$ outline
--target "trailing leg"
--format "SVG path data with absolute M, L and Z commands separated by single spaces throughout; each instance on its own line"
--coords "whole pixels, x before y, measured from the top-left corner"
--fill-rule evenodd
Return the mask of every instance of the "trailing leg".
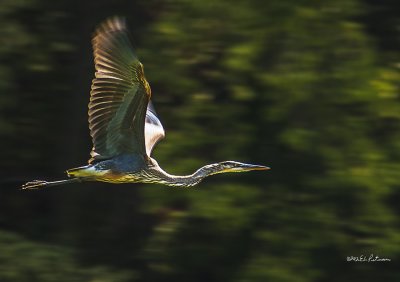
M 41 180 L 36 180 L 25 183 L 21 188 L 24 190 L 27 189 L 39 189 L 52 186 L 67 184 L 81 182 L 81 179 L 79 178 L 72 178 L 70 179 L 61 180 L 57 181 L 53 181 L 49 182 Z

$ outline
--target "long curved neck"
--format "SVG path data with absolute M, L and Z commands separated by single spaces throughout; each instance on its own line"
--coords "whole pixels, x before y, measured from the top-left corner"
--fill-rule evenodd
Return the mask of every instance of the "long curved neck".
M 210 175 L 218 173 L 221 169 L 218 164 L 207 165 L 202 167 L 193 173 L 193 174 L 181 176 L 173 175 L 169 174 L 159 167 L 152 170 L 151 171 L 152 180 L 148 182 L 161 183 L 170 186 L 175 186 L 188 187 L 196 185 L 200 182 L 206 177 Z

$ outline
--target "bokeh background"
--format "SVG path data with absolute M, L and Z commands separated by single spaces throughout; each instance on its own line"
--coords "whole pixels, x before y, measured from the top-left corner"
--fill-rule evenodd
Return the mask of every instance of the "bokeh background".
M 302 282 L 321 281 L 400 281 L 400 115 L 399 72 L 400 68 L 399 3 L 395 0 L 339 0 L 315 1 L 284 0 L 246 1 L 213 0 L 89 1 L 1 0 L 0 5 L 0 145 L 1 149 L 0 230 L 0 281 L 5 282 L 78 282 L 185 281 L 196 282 L 255 281 Z M 20 191 L 20 184 L 33 179 L 62 179 L 64 170 L 86 164 L 91 146 L 87 125 L 87 106 L 94 69 L 90 40 L 96 25 L 112 15 L 126 16 L 138 56 L 144 64 L 147 78 L 152 87 L 154 103 L 168 135 L 156 148 L 154 156 L 167 171 L 174 174 L 188 174 L 207 163 L 225 160 L 235 160 L 272 166 L 271 171 L 212 176 L 193 189 L 171 188 L 159 185 L 86 183 L 56 187 L 38 191 Z M 371 255 L 390 258 L 391 262 L 359 263 L 345 261 L 348 256 Z

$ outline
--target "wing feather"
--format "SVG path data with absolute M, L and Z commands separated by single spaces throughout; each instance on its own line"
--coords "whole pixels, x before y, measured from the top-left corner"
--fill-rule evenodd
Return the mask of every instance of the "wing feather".
M 165 137 L 165 132 L 163 127 L 159 119 L 158 118 L 154 108 L 151 102 L 148 105 L 146 114 L 145 125 L 145 130 L 146 152 L 149 157 L 150 156 L 152 152 L 153 149 L 157 143 Z
M 123 153 L 132 152 L 146 155 L 146 148 L 144 128 L 147 107 L 151 94 L 150 88 L 144 76 L 143 67 L 135 55 L 128 37 L 126 25 L 123 19 L 117 17 L 105 21 L 96 31 L 92 41 L 95 65 L 95 77 L 92 82 L 90 101 L 88 107 L 90 133 L 93 143 L 90 162 L 103 159 L 107 159 Z

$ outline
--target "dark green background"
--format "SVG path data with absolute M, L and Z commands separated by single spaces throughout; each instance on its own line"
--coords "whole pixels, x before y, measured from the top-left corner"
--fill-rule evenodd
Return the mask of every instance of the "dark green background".
M 286 0 L 245 1 L 215 0 L 89 1 L 1 0 L 0 5 L 0 144 L 1 148 L 0 231 L 0 282 L 86 281 L 91 282 L 153 281 L 226 282 L 400 281 L 400 180 L 399 9 L 397 1 L 348 0 L 312 1 Z M 89 157 L 91 142 L 87 127 L 87 106 L 91 81 L 94 71 L 90 40 L 96 25 L 113 14 L 126 16 L 137 53 L 145 67 L 147 79 L 152 87 L 154 103 L 168 135 L 155 151 L 154 156 L 169 173 L 188 174 L 208 163 L 225 160 L 234 160 L 271 166 L 270 172 L 217 175 L 190 189 L 172 188 L 159 185 L 87 183 L 56 187 L 40 191 L 19 191 L 19 185 L 33 179 L 62 179 L 67 168 L 84 165 Z M 391 262 L 359 263 L 346 261 L 347 256 L 371 255 L 390 258 Z

